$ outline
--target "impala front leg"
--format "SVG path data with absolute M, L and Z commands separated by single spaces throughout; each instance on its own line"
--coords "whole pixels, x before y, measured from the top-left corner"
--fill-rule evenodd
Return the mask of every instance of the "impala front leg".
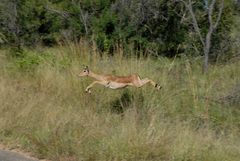
M 86 93 L 91 93 L 90 89 L 96 84 L 106 85 L 107 83 L 99 81 L 95 81 L 89 85 L 85 90 Z
M 95 81 L 89 85 L 85 90 L 86 93 L 91 93 L 90 89 L 97 83 L 100 83 L 97 81 Z

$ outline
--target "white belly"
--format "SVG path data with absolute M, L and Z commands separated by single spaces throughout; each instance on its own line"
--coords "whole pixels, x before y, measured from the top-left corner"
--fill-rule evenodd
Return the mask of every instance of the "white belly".
M 114 89 L 123 88 L 127 86 L 127 84 L 121 83 L 111 82 L 106 86 L 109 88 Z

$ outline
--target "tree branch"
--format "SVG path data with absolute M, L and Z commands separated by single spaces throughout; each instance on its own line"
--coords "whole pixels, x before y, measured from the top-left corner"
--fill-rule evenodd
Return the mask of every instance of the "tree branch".
M 221 16 L 223 12 L 224 4 L 224 0 L 222 0 L 220 6 L 217 19 L 214 25 L 214 31 L 216 29 L 221 18 Z
M 212 0 L 212 1 L 209 7 L 208 8 L 208 18 L 210 26 L 209 27 L 211 30 L 213 28 L 213 24 L 212 15 L 215 3 L 216 3 L 216 0 Z
M 45 6 L 46 10 L 47 10 L 51 12 L 56 13 L 60 15 L 65 18 L 66 18 L 70 17 L 70 13 L 69 13 L 65 11 L 61 11 L 51 8 L 48 7 L 48 5 Z
M 87 23 L 88 13 L 86 13 L 84 14 L 82 9 L 81 6 L 80 2 L 79 1 L 78 5 L 80 12 L 80 16 L 79 14 L 80 22 L 81 20 L 83 24 L 85 29 L 86 35 L 88 35 L 89 31 L 88 32 L 88 27 Z
M 201 32 L 200 28 L 199 27 L 198 23 L 196 19 L 196 17 L 193 10 L 192 6 L 192 2 L 193 1 L 189 0 L 189 3 L 188 3 L 183 0 L 179 0 L 182 2 L 183 2 L 186 7 L 189 11 L 192 18 L 193 24 L 193 26 L 198 35 L 203 46 L 205 46 L 204 40 L 202 35 Z

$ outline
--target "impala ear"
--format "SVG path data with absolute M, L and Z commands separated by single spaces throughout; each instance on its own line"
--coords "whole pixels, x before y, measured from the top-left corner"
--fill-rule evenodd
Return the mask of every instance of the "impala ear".
M 89 72 L 89 68 L 90 67 L 86 66 L 83 68 Z
M 88 69 L 88 66 L 87 65 L 83 65 L 84 70 L 85 69 Z

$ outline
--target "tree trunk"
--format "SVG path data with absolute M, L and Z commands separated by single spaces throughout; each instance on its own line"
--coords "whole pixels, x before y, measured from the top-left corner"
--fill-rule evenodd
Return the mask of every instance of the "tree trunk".
M 213 31 L 213 29 L 211 26 L 209 29 L 208 35 L 207 33 L 204 47 L 204 58 L 203 69 L 203 73 L 206 73 L 208 71 L 209 57 L 210 50 L 211 46 L 211 39 Z
M 209 49 L 211 48 L 207 47 L 209 48 L 205 47 L 204 50 L 204 57 L 203 70 L 202 69 L 203 73 L 207 73 L 208 69 L 209 55 Z

